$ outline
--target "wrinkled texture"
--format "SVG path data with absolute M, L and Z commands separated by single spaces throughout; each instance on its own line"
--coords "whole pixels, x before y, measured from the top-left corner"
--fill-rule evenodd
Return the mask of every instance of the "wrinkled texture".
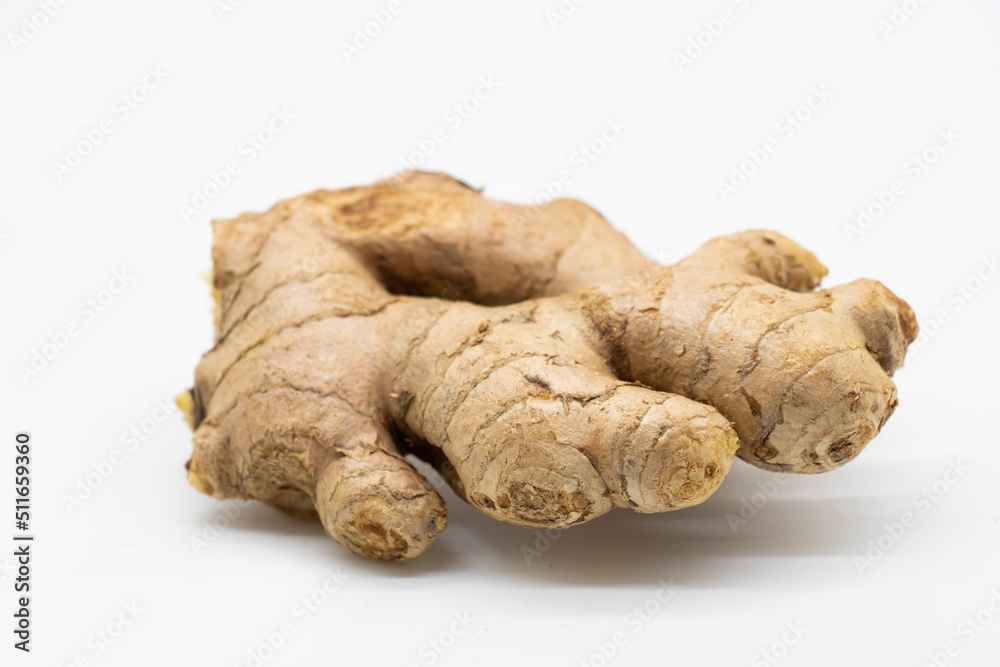
M 868 280 L 814 292 L 826 270 L 813 255 L 774 232 L 752 231 L 715 239 L 672 268 L 650 262 L 590 207 L 569 199 L 529 208 L 490 200 L 442 173 L 409 172 L 371 186 L 314 193 L 282 202 L 267 212 L 214 223 L 213 277 L 217 306 L 215 347 L 198 364 L 194 389 L 182 401 L 196 430 L 188 481 L 209 496 L 257 498 L 296 516 L 318 516 L 330 535 L 364 557 L 392 560 L 420 555 L 445 526 L 445 503 L 403 456 L 412 453 L 434 465 L 459 495 L 493 518 L 524 526 L 565 527 L 597 517 L 615 506 L 656 513 L 696 505 L 718 488 L 736 455 L 764 469 L 808 473 L 829 471 L 856 457 L 897 407 L 893 374 L 918 330 L 912 310 L 879 283 Z

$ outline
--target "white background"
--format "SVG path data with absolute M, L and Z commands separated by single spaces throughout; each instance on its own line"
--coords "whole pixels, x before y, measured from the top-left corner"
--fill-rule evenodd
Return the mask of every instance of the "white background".
M 293 633 L 263 664 L 430 665 L 587 664 L 762 665 L 772 644 L 783 665 L 921 665 L 955 641 L 948 665 L 993 666 L 1000 651 L 1000 614 L 971 634 L 958 626 L 1000 594 L 1000 450 L 996 425 L 1000 280 L 984 262 L 1000 252 L 1000 6 L 986 0 L 928 1 L 886 36 L 893 3 L 886 0 L 708 2 L 590 1 L 553 27 L 547 14 L 558 2 L 402 0 L 398 14 L 349 63 L 342 48 L 385 2 L 249 1 L 221 16 L 211 0 L 148 3 L 104 0 L 69 1 L 36 32 L 23 24 L 39 11 L 36 2 L 5 0 L 0 15 L 0 212 L 2 499 L 13 497 L 13 438 L 22 429 L 33 436 L 33 653 L 14 652 L 9 627 L 14 604 L 10 550 L 1 549 L 3 664 L 247 665 L 268 634 L 291 622 Z M 528 202 L 562 171 L 570 171 L 568 194 L 591 203 L 649 254 L 677 260 L 709 237 L 751 227 L 772 228 L 815 250 L 831 269 L 828 286 L 866 276 L 881 280 L 914 306 L 925 332 L 897 375 L 901 407 L 864 454 L 840 472 L 787 480 L 747 524 L 732 529 L 727 519 L 774 477 L 738 461 L 720 490 L 705 504 L 683 512 L 645 517 L 622 510 L 546 541 L 534 531 L 495 523 L 444 490 L 450 526 L 422 558 L 402 564 L 367 563 L 325 537 L 319 524 L 298 522 L 254 503 L 228 522 L 221 505 L 185 484 L 191 433 L 177 414 L 155 423 L 156 405 L 191 385 L 195 364 L 212 343 L 211 299 L 199 275 L 210 268 L 210 219 L 263 208 L 306 191 L 368 183 L 393 171 L 437 126 L 447 131 L 422 166 L 447 171 L 498 198 Z M 242 170 L 206 207 L 186 221 L 179 208 L 233 158 Z M 779 149 L 725 201 L 717 185 L 771 136 Z M 251 161 L 239 146 L 282 106 L 295 118 Z M 844 228 L 898 178 L 906 189 L 862 234 L 850 237 Z M 54 166 L 106 117 L 113 128 L 72 172 L 57 177 Z M 17 371 L 71 322 L 80 332 L 26 382 Z M 683 68 L 674 57 L 726 8 L 734 19 Z M 577 153 L 611 118 L 628 126 L 582 171 Z M 117 449 L 124 457 L 88 497 L 69 510 L 65 499 Z M 458 127 L 445 121 L 450 108 L 475 92 L 481 76 L 500 83 Z M 133 279 L 92 319 L 78 309 L 124 268 Z M 807 101 L 814 85 L 832 93 L 790 137 L 777 124 Z M 115 101 L 141 83 L 147 66 L 167 74 L 124 118 Z M 345 580 L 307 620 L 294 607 L 339 569 Z M 914 181 L 910 160 L 930 148 L 942 127 L 959 137 Z M 928 506 L 914 498 L 954 466 L 968 468 Z M 98 638 L 131 602 L 142 610 L 109 646 Z M 130 452 L 122 435 L 144 422 L 151 434 Z M 618 631 L 626 640 L 605 663 L 597 649 Z M 908 511 L 917 522 L 896 538 L 886 531 Z M 667 604 L 653 602 L 660 580 L 672 580 L 674 594 Z M 880 539 L 889 549 L 867 568 L 860 561 Z M 788 622 L 806 629 L 793 645 L 781 645 Z M 455 613 L 470 615 L 470 628 L 449 636 Z M 10 509 L 0 512 L 4 544 L 14 531 Z M 637 623 L 633 609 L 646 603 L 654 613 Z M 432 639 L 451 645 L 441 654 L 428 647 Z

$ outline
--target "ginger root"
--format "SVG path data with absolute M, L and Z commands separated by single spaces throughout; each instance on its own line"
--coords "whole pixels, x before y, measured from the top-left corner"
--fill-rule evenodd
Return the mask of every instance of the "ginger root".
M 366 187 L 321 191 L 282 202 L 266 212 L 214 223 L 213 259 L 217 314 L 215 347 L 199 363 L 191 396 L 181 400 L 196 430 L 188 480 L 199 491 L 217 497 L 256 498 L 294 515 L 320 518 L 328 534 L 360 555 L 391 561 L 421 554 L 445 526 L 445 502 L 403 456 L 410 453 L 434 465 L 459 495 L 493 518 L 524 526 L 564 527 L 590 520 L 617 506 L 658 513 L 699 504 L 718 488 L 736 456 L 767 470 L 807 473 L 829 471 L 854 458 L 879 431 L 898 404 L 892 375 L 918 331 L 912 310 L 878 282 L 867 280 L 813 292 L 827 271 L 813 255 L 775 232 L 753 231 L 715 239 L 672 268 L 650 262 L 596 212 L 578 201 L 562 200 L 531 208 L 488 200 L 467 185 L 441 174 L 412 172 Z

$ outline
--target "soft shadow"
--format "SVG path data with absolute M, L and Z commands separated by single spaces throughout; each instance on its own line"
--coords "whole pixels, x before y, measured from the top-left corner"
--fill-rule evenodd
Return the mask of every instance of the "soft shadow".
M 659 579 L 671 577 L 686 586 L 733 588 L 772 585 L 781 577 L 782 559 L 815 559 L 816 569 L 810 577 L 829 578 L 832 558 L 840 562 L 845 575 L 851 570 L 850 558 L 864 550 L 867 540 L 877 536 L 884 522 L 894 519 L 902 509 L 899 494 L 882 493 L 887 477 L 907 474 L 897 466 L 870 466 L 847 475 L 840 471 L 821 476 L 789 475 L 746 523 L 732 522 L 726 517 L 738 516 L 743 502 L 775 480 L 773 475 L 738 462 L 717 493 L 702 505 L 676 512 L 648 515 L 621 510 L 565 531 L 537 531 L 485 520 L 478 512 L 453 496 L 448 498 L 451 527 L 462 534 L 459 541 L 493 551 L 493 558 L 480 552 L 477 559 L 463 559 L 460 564 L 526 583 L 568 587 L 625 586 L 649 587 Z M 447 541 L 447 532 L 430 551 Z
M 273 535 L 297 537 L 308 537 L 325 538 L 325 533 L 322 526 L 318 520 L 303 519 L 291 516 L 261 502 L 253 502 L 242 508 L 239 515 L 233 522 L 229 529 L 235 533 L 244 532 L 264 533 Z M 206 517 L 207 522 L 218 513 L 218 509 L 210 517 Z
M 307 519 L 291 516 L 261 502 L 253 502 L 240 509 L 240 513 L 227 530 L 236 533 L 250 533 L 277 538 L 292 538 L 304 549 L 329 555 L 331 562 L 350 566 L 352 570 L 362 571 L 372 576 L 407 578 L 456 570 L 456 558 L 451 545 L 438 543 L 418 558 L 404 562 L 390 564 L 358 557 L 329 537 L 318 519 Z M 205 514 L 204 522 L 209 523 L 218 516 L 219 509 Z M 466 504 L 455 496 L 450 505 Z
M 680 511 L 648 515 L 622 510 L 564 531 L 544 531 L 508 525 L 486 517 L 459 498 L 439 480 L 427 474 L 447 502 L 449 526 L 426 553 L 410 561 L 389 564 L 356 557 L 328 537 L 319 522 L 293 518 L 258 502 L 244 508 L 230 529 L 293 538 L 313 552 L 329 554 L 331 560 L 372 577 L 400 579 L 436 577 L 475 572 L 494 578 L 505 578 L 515 585 L 571 587 L 628 586 L 648 588 L 660 579 L 673 578 L 679 585 L 709 588 L 772 585 L 781 577 L 782 559 L 815 558 L 817 577 L 829 575 L 830 559 L 842 560 L 845 572 L 851 567 L 848 559 L 864 550 L 867 540 L 878 536 L 883 522 L 895 519 L 903 508 L 898 494 L 876 492 L 885 488 L 885 479 L 908 476 L 898 465 L 871 465 L 852 471 L 838 471 L 821 476 L 790 475 L 771 488 L 777 477 L 738 461 L 718 491 L 706 503 Z M 762 486 L 773 491 L 754 516 L 735 522 L 744 500 L 762 492 Z

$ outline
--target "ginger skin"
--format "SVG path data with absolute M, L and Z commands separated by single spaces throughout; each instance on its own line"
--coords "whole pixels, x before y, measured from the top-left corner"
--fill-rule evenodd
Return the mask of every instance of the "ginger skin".
M 282 202 L 267 212 L 214 223 L 214 288 L 218 295 L 216 345 L 199 363 L 191 399 L 183 400 L 196 430 L 188 481 L 212 496 L 256 498 L 297 516 L 318 516 L 330 536 L 361 555 L 390 561 L 422 554 L 445 525 L 444 500 L 403 456 L 412 453 L 434 465 L 460 496 L 496 519 L 524 526 L 563 527 L 589 520 L 616 506 L 657 513 L 699 504 L 718 488 L 736 456 L 765 469 L 809 473 L 831 470 L 854 458 L 879 431 L 897 404 L 892 375 L 918 331 L 911 308 L 877 282 L 865 280 L 814 292 L 826 270 L 812 254 L 773 232 L 753 231 L 715 239 L 672 268 L 649 261 L 591 208 L 570 199 L 530 208 L 486 200 L 475 190 L 445 175 L 411 171 L 371 186 L 314 193 Z

